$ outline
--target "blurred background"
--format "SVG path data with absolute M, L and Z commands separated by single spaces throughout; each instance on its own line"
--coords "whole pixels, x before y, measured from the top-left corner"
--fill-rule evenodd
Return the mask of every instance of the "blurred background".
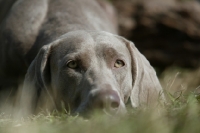
M 180 91 L 188 92 L 195 91 L 200 93 L 200 89 L 197 88 L 200 84 L 200 16 L 200 0 L 108 0 L 115 6 L 118 17 L 119 29 L 119 34 L 134 42 L 136 46 L 146 57 L 155 68 L 159 77 L 163 87 L 173 93 Z M 6 15 L 12 5 L 16 0 L 0 0 L 0 23 Z
M 122 0 L 112 0 L 113 5 L 115 6 L 118 13 L 119 25 L 119 29 L 120 35 L 124 36 L 128 39 L 134 42 L 136 46 L 146 57 L 155 68 L 159 77 L 163 87 L 169 91 L 173 93 L 180 92 L 189 92 L 194 91 L 200 94 L 200 90 L 198 87 L 200 84 L 200 29 L 200 0 Z

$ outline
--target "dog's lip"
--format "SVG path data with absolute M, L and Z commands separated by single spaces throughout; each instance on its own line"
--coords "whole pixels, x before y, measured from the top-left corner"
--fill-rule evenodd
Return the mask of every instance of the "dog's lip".
M 73 111 L 73 115 L 78 115 L 82 116 L 86 118 L 89 118 L 91 116 L 92 112 L 94 112 L 96 110 L 100 113 L 104 114 L 108 116 L 111 116 L 122 115 L 126 114 L 127 111 L 125 105 L 124 106 L 120 104 L 119 108 L 117 109 L 113 109 L 116 111 L 107 111 L 107 109 L 103 108 L 105 109 L 98 109 L 92 108 L 88 105 L 90 104 L 88 103 L 83 104 L 85 103 L 81 104 L 80 105 L 78 108 Z

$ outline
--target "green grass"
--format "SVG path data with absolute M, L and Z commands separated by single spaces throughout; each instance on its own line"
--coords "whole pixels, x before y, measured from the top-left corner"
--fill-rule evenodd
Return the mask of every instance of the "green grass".
M 91 119 L 87 120 L 79 116 L 71 116 L 67 113 L 50 113 L 47 115 L 39 115 L 24 119 L 20 119 L 16 120 L 5 114 L 0 114 L 0 133 L 200 133 L 200 99 L 198 94 L 194 91 L 197 87 L 200 82 L 195 78 L 199 78 L 199 70 L 192 71 L 190 70 L 182 70 L 175 68 L 167 69 L 161 77 L 161 81 L 164 87 L 167 91 L 169 101 L 165 104 L 161 106 L 154 108 L 142 108 L 134 109 L 128 108 L 128 113 L 123 116 L 113 117 L 95 113 Z
M 178 99 L 171 104 L 161 108 L 149 109 L 151 108 L 132 110 L 127 114 L 125 116 L 115 117 L 108 116 L 96 114 L 92 119 L 88 120 L 84 120 L 83 118 L 76 116 L 70 116 L 66 114 L 51 114 L 46 116 L 40 115 L 34 116 L 28 119 L 24 120 L 23 119 L 15 121 L 7 116 L 1 115 L 0 128 L 0 132 L 5 133 L 63 133 L 67 132 L 68 133 L 78 133 L 82 132 L 89 133 L 146 133 L 191 133 L 198 133 L 200 130 L 200 115 L 199 104 L 193 94 L 184 102 L 180 102 Z

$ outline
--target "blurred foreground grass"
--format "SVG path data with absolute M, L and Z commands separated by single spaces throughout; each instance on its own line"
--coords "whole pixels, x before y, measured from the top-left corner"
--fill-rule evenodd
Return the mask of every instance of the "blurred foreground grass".
M 97 113 L 90 120 L 86 120 L 81 117 L 77 116 L 71 116 L 66 113 L 54 113 L 47 115 L 42 115 L 42 114 L 25 119 L 17 120 L 12 119 L 10 115 L 0 114 L 0 133 L 200 133 L 200 105 L 198 96 L 199 96 L 197 91 L 198 89 L 200 70 L 196 70 L 192 71 L 188 70 L 183 70 L 175 68 L 170 68 L 164 72 L 161 76 L 161 82 L 163 86 L 166 90 L 169 97 L 169 102 L 163 106 L 154 108 L 133 109 L 129 108 L 127 114 L 123 116 L 112 117 L 110 116 L 101 115 Z

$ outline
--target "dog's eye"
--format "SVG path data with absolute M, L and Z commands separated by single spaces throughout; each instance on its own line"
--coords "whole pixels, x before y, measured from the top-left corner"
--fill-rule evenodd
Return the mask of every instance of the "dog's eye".
M 125 64 L 123 61 L 118 59 L 118 61 L 117 59 L 114 65 L 114 67 L 119 68 L 124 66 Z
M 77 68 L 78 65 L 76 61 L 72 60 L 71 60 L 67 62 L 67 67 L 74 69 Z

